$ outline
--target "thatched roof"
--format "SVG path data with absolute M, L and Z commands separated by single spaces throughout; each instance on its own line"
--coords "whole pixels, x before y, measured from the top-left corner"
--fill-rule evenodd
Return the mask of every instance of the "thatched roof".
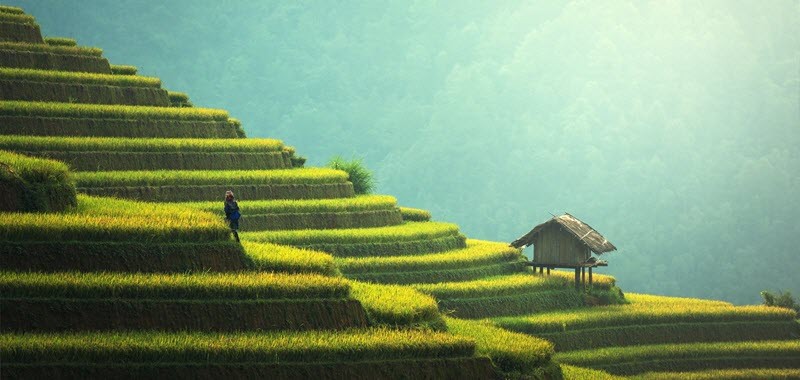
M 554 223 L 558 224 L 591 250 L 598 254 L 616 250 L 616 247 L 590 226 L 571 215 L 568 213 L 560 216 L 554 217 L 546 222 L 536 226 L 528 233 L 511 243 L 510 245 L 516 248 L 528 246 L 532 244 L 536 235 L 546 227 Z

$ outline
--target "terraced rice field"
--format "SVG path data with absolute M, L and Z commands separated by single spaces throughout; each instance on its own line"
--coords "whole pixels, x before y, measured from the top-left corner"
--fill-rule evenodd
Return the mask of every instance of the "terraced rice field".
M 99 48 L 95 47 L 73 46 L 54 45 L 18 42 L 0 42 L 0 50 L 2 50 L 54 53 L 82 56 L 98 57 L 102 56 L 103 50 Z
M 339 332 L 320 331 L 298 332 L 259 332 L 221 335 L 204 333 L 154 333 L 150 332 L 114 333 L 38 334 L 0 334 L 0 341 L 7 350 L 4 354 L 4 365 L 42 363 L 57 363 L 67 358 L 74 363 L 98 364 L 162 362 L 183 363 L 248 363 L 325 362 L 471 356 L 476 346 L 472 340 L 452 335 L 427 331 L 380 329 L 368 329 Z
M 130 75 L 119 75 L 64 71 L 42 70 L 0 67 L 0 80 L 30 81 L 35 82 L 90 84 L 129 87 L 160 88 L 161 82 L 160 78 Z
M 318 184 L 343 183 L 347 181 L 347 173 L 337 170 L 321 168 L 303 168 L 305 169 L 282 170 L 251 170 L 229 171 L 202 171 L 198 170 L 186 171 L 121 171 L 87 172 L 75 173 L 77 187 L 113 187 L 136 186 L 164 186 L 187 185 L 261 185 L 284 184 Z
M 555 358 L 558 362 L 597 369 L 619 375 L 633 375 L 645 372 L 662 371 L 676 372 L 720 368 L 792 368 L 800 359 L 800 341 L 796 340 L 782 341 L 691 343 L 685 344 L 643 345 L 567 352 L 557 354 Z
M 137 106 L 115 105 L 62 103 L 48 102 L 4 101 L 0 101 L 0 116 L 26 116 L 49 117 L 122 119 L 138 119 L 204 121 L 228 121 L 228 111 L 216 109 Z
M 15 297 L 100 299 L 111 298 L 146 299 L 229 299 L 247 300 L 270 299 L 320 298 L 345 298 L 349 296 L 349 286 L 347 281 L 339 277 L 332 277 L 313 274 L 287 274 L 260 272 L 246 273 L 149 274 L 133 273 L 36 273 L 0 272 L 0 288 L 4 297 L 11 298 Z
M 573 272 L 553 271 L 549 276 L 532 274 L 518 250 L 501 243 L 466 239 L 455 224 L 432 221 L 429 211 L 398 206 L 395 197 L 380 195 L 355 196 L 346 172 L 322 168 L 292 169 L 295 149 L 276 139 L 246 139 L 241 123 L 223 110 L 193 107 L 186 93 L 164 90 L 159 78 L 139 76 L 134 65 L 109 65 L 100 48 L 82 47 L 70 38 L 42 38 L 34 19 L 18 8 L 0 6 L 0 23 L 20 25 L 11 36 L 0 33 L 0 84 L 19 97 L 0 101 L 0 149 L 64 160 L 78 173 L 69 173 L 67 165 L 0 151 L 0 162 L 8 163 L 24 181 L 42 183 L 54 180 L 71 188 L 73 203 L 56 213 L 0 213 L 0 312 L 4 375 L 11 377 L 153 377 L 461 378 L 559 378 L 616 378 L 619 374 L 658 378 L 693 376 L 699 378 L 798 377 L 800 326 L 793 311 L 761 306 L 736 306 L 719 301 L 626 294 L 628 304 L 588 307 L 599 299 L 617 303 L 621 298 L 614 277 L 594 274 L 594 288 L 588 293 L 573 289 Z M 222 217 L 222 194 L 230 188 L 241 198 L 243 244 L 235 244 Z M 151 203 L 74 194 L 76 186 L 82 192 L 161 202 Z M 86 89 L 89 97 L 62 100 Z
M 157 153 L 162 152 L 233 152 L 238 153 L 261 152 L 281 152 L 285 147 L 281 140 L 271 139 L 200 139 L 140 138 L 64 137 L 51 137 L 0 135 L 0 149 L 20 151 L 60 151 L 73 152 L 96 151 L 137 152 Z

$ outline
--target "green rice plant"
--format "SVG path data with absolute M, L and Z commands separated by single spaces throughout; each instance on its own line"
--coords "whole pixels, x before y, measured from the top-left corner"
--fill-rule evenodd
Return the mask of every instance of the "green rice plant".
M 93 152 L 101 151 L 154 153 L 159 152 L 203 152 L 207 153 L 222 152 L 240 152 L 244 153 L 267 152 L 280 152 L 283 145 L 282 140 L 268 139 L 209 139 L 179 138 L 120 138 L 98 137 L 53 137 L 31 136 L 0 136 L 0 149 L 19 151 Z
M 69 271 L 94 272 L 101 271 L 158 273 L 219 272 L 245 271 L 252 268 L 251 261 L 246 257 L 240 244 L 230 239 L 209 242 L 151 241 L 149 236 L 136 240 L 102 241 L 81 240 L 72 235 L 69 240 L 27 241 L 2 241 L 0 245 L 0 268 L 10 271 L 62 272 Z
M 66 165 L 56 161 L 33 158 L 22 155 L 0 150 L 0 211 L 60 211 L 76 204 L 76 195 L 74 182 Z
M 34 17 L 26 14 L 18 13 L 0 12 L 0 22 L 7 23 L 16 23 L 23 24 L 36 25 Z
M 453 282 L 430 284 L 414 284 L 412 287 L 425 293 L 430 294 L 439 299 L 494 297 L 508 296 L 549 290 L 562 289 L 569 285 L 560 278 L 549 278 L 545 276 L 538 276 L 527 273 L 462 282 Z
M 154 330 L 161 331 L 195 331 L 218 332 L 296 330 L 339 330 L 369 326 L 366 315 L 358 300 L 347 298 L 291 298 L 269 299 L 147 299 L 107 298 L 15 298 L 0 298 L 0 316 L 3 320 L 3 332 L 9 332 Z
M 245 250 L 247 256 L 251 261 L 253 270 L 271 272 L 306 273 L 316 273 L 329 276 L 340 276 L 339 272 L 336 267 L 332 256 L 323 252 L 314 251 L 279 245 L 264 243 L 255 243 L 245 241 L 241 243 Z
M 226 121 L 129 119 L 82 118 L 60 117 L 15 116 L 0 116 L 0 135 L 25 135 L 75 137 L 79 136 L 92 137 L 169 138 L 237 138 L 236 131 L 230 128 Z
M 246 214 L 271 214 L 294 213 L 308 213 L 345 212 L 370 211 L 391 209 L 395 207 L 397 201 L 394 197 L 386 195 L 362 195 L 350 198 L 330 199 L 271 200 L 249 200 L 239 205 Z M 182 203 L 183 206 L 211 212 L 220 212 L 220 202 L 216 201 L 210 202 L 190 202 Z M 0 146 L 2 146 L 2 137 L 0 137 Z M 247 141 L 252 139 L 244 139 Z
M 626 299 L 632 304 L 643 305 L 666 306 L 674 305 L 683 306 L 690 306 L 695 305 L 700 307 L 721 306 L 734 306 L 730 303 L 725 301 L 702 299 L 653 295 L 648 294 L 626 293 Z
M 0 288 L 4 297 L 13 298 L 65 298 L 96 299 L 113 298 L 136 299 L 234 299 L 243 300 L 266 299 L 326 298 L 345 298 L 349 296 L 349 284 L 345 279 L 315 274 L 291 274 L 260 272 L 228 273 L 164 274 L 118 273 L 38 273 L 0 272 Z
M 161 204 L 150 204 L 105 198 L 106 199 L 81 196 L 78 200 L 78 207 L 68 213 L 44 213 L 34 214 L 0 213 L 0 241 L 127 241 L 131 240 L 171 242 L 209 242 L 228 239 L 229 230 L 217 216 L 200 211 L 182 208 L 178 206 Z
M 131 119 L 179 120 L 218 121 L 227 121 L 227 111 L 215 109 L 193 108 L 182 108 L 141 106 L 65 103 L 14 101 L 0 101 L 0 115 L 17 116 L 80 118 Z
M 553 344 L 545 340 L 517 333 L 510 332 L 492 325 L 489 321 L 475 321 L 444 317 L 449 332 L 458 335 L 466 336 L 475 340 L 477 353 L 489 356 L 496 367 L 508 376 L 514 374 L 518 376 L 535 374 L 549 364 L 554 352 Z
M 205 185 L 262 185 L 285 184 L 317 184 L 340 183 L 346 181 L 346 173 L 336 170 L 320 168 L 307 168 L 305 169 L 264 170 L 214 171 L 193 170 L 189 171 L 126 171 L 88 172 L 76 173 L 75 177 L 78 187 L 88 187 L 150 186 Z
M 0 6 L 0 13 L 13 14 L 24 14 L 24 12 L 23 8 L 13 6 L 1 5 Z
M 351 281 L 351 296 L 361 302 L 371 322 L 376 325 L 386 325 L 400 327 L 417 327 L 422 326 L 437 329 L 444 329 L 444 325 L 435 300 L 431 297 L 418 292 L 408 287 L 393 285 L 381 285 Z
M 551 333 L 593 328 L 600 326 L 618 326 L 681 323 L 753 321 L 783 321 L 795 319 L 797 314 L 789 310 L 763 306 L 732 306 L 696 303 L 683 304 L 668 302 L 664 304 L 634 302 L 628 305 L 615 305 L 574 310 L 567 310 L 521 317 L 498 318 L 494 321 L 502 327 L 515 331 L 531 334 Z
M 353 183 L 355 194 L 370 194 L 376 188 L 376 181 L 371 171 L 365 167 L 361 159 L 346 160 L 340 156 L 336 156 L 330 160 L 327 166 L 333 169 L 342 170 L 348 173 L 349 177 L 349 181 Z
M 43 44 L 39 44 L 19 42 L 0 42 L 0 50 L 24 51 L 33 52 L 38 52 L 62 54 L 82 56 L 101 57 L 103 53 L 102 49 L 95 47 L 71 46 L 64 46 Z
M 593 273 L 592 279 L 593 281 L 593 287 L 603 289 L 609 289 L 616 285 L 616 280 L 613 276 L 597 273 Z M 549 276 L 562 278 L 574 283 L 574 271 L 556 270 L 552 270 Z M 588 273 L 587 275 L 587 287 L 588 285 Z
M 249 240 L 299 246 L 328 243 L 333 244 L 371 243 L 386 242 L 411 241 L 436 238 L 458 234 L 458 226 L 450 223 L 436 222 L 408 222 L 401 225 L 375 228 L 326 230 L 302 230 L 270 231 L 243 233 L 242 237 Z M 292 171 L 308 170 L 310 169 L 296 169 Z
M 741 368 L 737 369 L 729 369 L 703 370 L 691 372 L 650 372 L 634 377 L 634 379 L 667 380 L 739 380 L 762 379 L 800 379 L 800 368 Z
M 457 282 L 477 280 L 488 277 L 517 274 L 524 271 L 526 267 L 523 262 L 517 261 L 507 261 L 494 264 L 484 265 L 469 265 L 462 268 L 422 270 L 409 271 L 370 272 L 358 273 L 344 273 L 347 277 L 356 280 L 387 284 L 421 284 L 445 282 Z
M 563 377 L 564 379 L 609 380 L 618 380 L 627 379 L 627 377 L 622 377 L 614 375 L 598 370 L 573 366 L 572 365 L 562 364 L 561 366 Z
M 762 364 L 766 367 L 775 365 L 779 368 L 800 360 L 800 341 L 796 340 L 783 341 L 731 342 L 649 345 L 644 345 L 564 352 L 556 354 L 555 358 L 558 362 L 572 365 L 596 368 L 616 374 L 630 375 L 643 372 L 663 370 L 678 371 L 698 367 L 708 369 L 723 367 L 747 367 L 750 361 Z
M 573 289 L 563 289 L 532 292 L 502 296 L 497 296 L 466 298 L 439 299 L 439 306 L 444 313 L 450 313 L 454 316 L 459 318 L 476 319 L 547 312 L 554 310 L 573 309 L 584 305 L 583 295 Z
M 45 37 L 44 42 L 49 45 L 68 46 L 77 46 L 77 42 L 76 40 L 72 38 L 60 37 Z
M 128 65 L 120 65 L 112 64 L 110 66 L 112 74 L 116 75 L 125 76 L 136 76 L 138 72 L 138 68 L 136 66 Z
M 391 256 L 398 256 L 417 255 L 448 251 L 463 248 L 467 245 L 465 243 L 466 239 L 462 234 L 456 234 L 433 238 L 426 238 L 418 240 L 402 241 L 351 243 L 322 243 L 303 245 L 307 248 L 324 251 L 330 253 L 336 257 L 346 257 Z
M 228 118 L 227 122 L 230 127 L 235 131 L 238 138 L 246 138 L 246 134 L 242 127 L 242 123 L 238 120 L 240 119 L 232 118 Z M 191 103 L 189 103 L 188 107 L 192 107 Z
M 513 260 L 521 259 L 520 251 L 503 243 L 498 243 L 476 240 L 467 240 L 467 248 L 440 253 L 424 255 L 386 257 L 358 257 L 337 259 L 337 266 L 345 273 L 350 274 L 380 272 L 396 272 L 430 270 L 441 270 L 463 268 L 474 266 L 493 264 Z
M 615 347 L 631 345 L 704 342 L 777 340 L 792 339 L 800 334 L 800 325 L 793 321 L 746 321 L 742 322 L 699 322 L 638 325 L 608 326 L 604 325 L 593 328 L 574 330 L 559 333 L 537 334 L 538 337 L 547 339 L 554 343 L 559 352 L 605 347 Z
M 93 151 L 20 151 L 26 154 L 38 157 L 62 161 L 67 164 L 75 171 L 131 171 L 154 170 L 263 170 L 286 169 L 291 167 L 283 153 L 276 151 L 268 152 L 151 152 Z M 400 219 L 398 211 L 398 224 Z
M 405 207 L 399 207 L 402 214 L 403 219 L 407 221 L 415 221 L 422 222 L 431 220 L 431 215 L 429 211 L 421 209 Z
M 160 78 L 137 76 L 127 76 L 93 73 L 66 71 L 44 70 L 13 68 L 0 68 L 0 80 L 10 80 L 61 83 L 74 83 L 129 87 L 156 88 L 160 88 L 161 82 Z
M 170 102 L 175 103 L 188 103 L 189 101 L 189 95 L 183 92 L 168 91 L 168 95 Z
M 341 331 L 303 331 L 249 332 L 232 334 L 210 333 L 121 332 L 99 333 L 89 332 L 49 334 L 0 334 L 0 346 L 4 347 L 4 365 L 13 364 L 91 363 L 98 364 L 139 363 L 203 363 L 226 364 L 234 363 L 249 364 L 335 362 L 418 358 L 423 359 L 473 356 L 476 344 L 471 340 L 449 334 L 427 331 L 379 329 L 356 329 Z
M 388 210 L 378 210 L 324 213 L 294 213 L 272 214 L 248 214 L 240 226 L 242 231 L 285 230 L 332 229 L 372 228 L 399 225 L 403 222 L 400 213 L 395 209 Z
M 312 183 L 266 184 L 255 183 L 251 184 L 184 184 L 141 186 L 120 186 L 79 188 L 78 190 L 91 195 L 108 196 L 158 202 L 174 202 L 218 200 L 229 190 L 234 192 L 238 198 L 243 200 L 254 199 L 317 199 L 344 198 L 354 196 L 352 186 L 349 182 L 316 184 Z

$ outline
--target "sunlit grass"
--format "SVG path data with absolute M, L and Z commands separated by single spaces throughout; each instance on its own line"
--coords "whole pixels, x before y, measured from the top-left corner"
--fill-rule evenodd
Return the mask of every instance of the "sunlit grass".
M 215 139 L 175 138 L 121 138 L 99 137 L 50 137 L 8 135 L 0 137 L 0 149 L 35 152 L 39 151 L 76 152 L 110 151 L 117 152 L 280 152 L 283 147 L 282 141 L 274 139 Z
M 18 80 L 44 82 L 49 82 L 91 84 L 115 86 L 157 88 L 161 86 L 160 78 L 129 75 L 119 75 L 64 71 L 11 68 L 1 67 L 0 70 L 0 80 Z
M 258 272 L 224 273 L 168 274 L 118 273 L 79 273 L 75 272 L 59 273 L 0 272 L 0 290 L 4 297 L 10 297 L 103 299 L 110 298 L 137 299 L 229 299 L 245 300 L 268 299 L 327 298 L 345 298 L 349 296 L 349 286 L 346 279 L 315 274 L 293 274 Z
M 347 180 L 347 174 L 336 170 L 321 168 L 305 168 L 301 169 L 261 170 L 237 170 L 227 171 L 203 170 L 171 171 L 167 170 L 155 171 L 119 171 L 97 172 L 81 172 L 74 175 L 78 187 L 104 187 L 137 186 L 192 185 L 245 185 L 296 184 L 313 184 L 342 183 Z

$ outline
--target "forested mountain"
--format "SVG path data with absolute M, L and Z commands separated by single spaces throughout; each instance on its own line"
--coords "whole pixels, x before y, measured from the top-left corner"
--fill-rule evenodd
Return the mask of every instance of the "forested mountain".
M 437 219 L 457 222 L 469 236 L 509 242 L 554 213 L 569 212 L 590 223 L 621 249 L 609 255 L 609 270 L 628 291 L 724 299 L 738 303 L 755 303 L 762 289 L 788 289 L 800 295 L 796 216 L 800 208 L 800 1 L 650 1 L 577 1 L 537 3 L 524 1 L 423 1 L 318 3 L 217 1 L 174 1 L 159 3 L 124 0 L 77 7 L 62 1 L 10 1 L 37 15 L 46 36 L 76 36 L 81 44 L 106 47 L 111 62 L 138 64 L 141 74 L 161 77 L 167 89 L 191 92 L 194 104 L 225 108 L 242 121 L 250 135 L 282 138 L 293 143 L 316 164 L 335 154 L 362 156 L 377 173 L 380 191 L 397 195 L 402 204 L 429 209 Z

